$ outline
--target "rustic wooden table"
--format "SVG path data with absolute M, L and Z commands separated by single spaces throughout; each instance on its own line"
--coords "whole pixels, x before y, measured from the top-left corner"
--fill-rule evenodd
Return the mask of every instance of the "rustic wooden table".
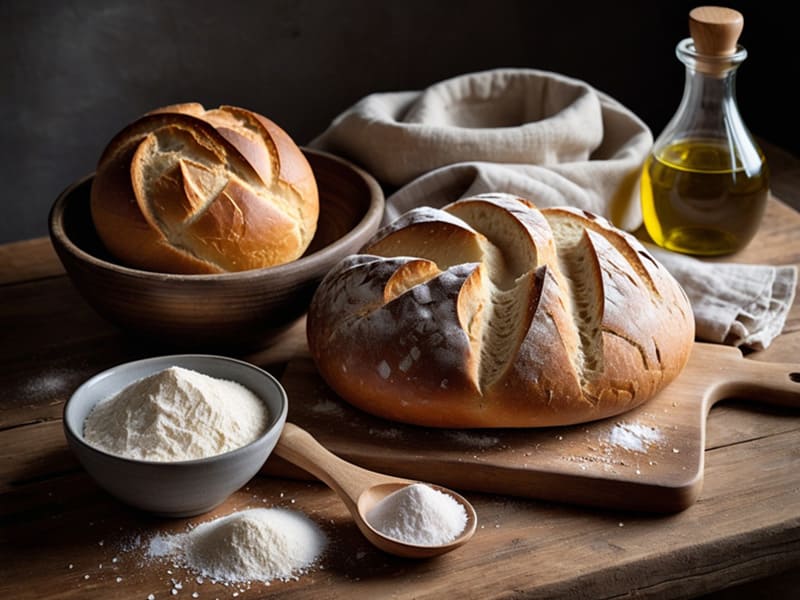
M 4 598 L 221 598 L 255 598 L 277 596 L 293 598 L 468 598 L 555 597 L 581 598 L 644 597 L 673 598 L 702 595 L 753 580 L 784 574 L 781 585 L 789 597 L 800 561 L 800 411 L 726 400 L 711 411 L 707 427 L 705 483 L 699 500 L 685 511 L 664 516 L 592 509 L 495 495 L 464 493 L 479 512 L 479 528 L 471 543 L 447 555 L 428 561 L 403 560 L 379 553 L 364 541 L 335 494 L 317 482 L 259 475 L 212 513 L 192 519 L 161 520 L 127 508 L 99 489 L 80 467 L 66 446 L 61 424 L 62 406 L 73 390 L 88 377 L 117 363 L 165 353 L 163 347 L 134 341 L 95 314 L 74 291 L 46 238 L 0 245 L 0 596 Z M 201 580 L 178 566 L 145 557 L 146 541 L 155 534 L 181 532 L 189 525 L 247 507 L 281 506 L 302 511 L 321 524 L 332 541 L 319 566 L 295 581 L 228 587 Z M 800 264 L 800 214 L 782 202 L 771 200 L 759 237 L 735 261 Z M 239 356 L 281 375 L 286 361 L 303 350 L 303 322 L 258 353 Z M 782 335 L 765 351 L 748 359 L 800 363 L 800 305 L 796 301 Z M 788 178 L 776 179 L 775 193 L 798 193 L 796 162 L 779 165 Z

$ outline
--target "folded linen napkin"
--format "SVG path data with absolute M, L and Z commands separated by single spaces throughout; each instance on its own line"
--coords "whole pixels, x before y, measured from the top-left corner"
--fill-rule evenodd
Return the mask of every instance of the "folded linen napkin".
M 728 263 L 708 263 L 648 245 L 649 249 L 683 286 L 691 302 L 696 324 L 696 337 L 702 340 L 760 350 L 765 349 L 781 332 L 795 296 L 798 275 L 796 266 L 791 265 L 777 266 Z
M 583 82 L 554 73 L 529 69 L 496 69 L 447 79 L 420 92 L 372 93 L 338 116 L 310 146 L 344 156 L 369 170 L 389 192 L 384 220 L 388 223 L 411 208 L 423 205 L 440 207 L 459 198 L 483 192 L 506 192 L 525 197 L 540 206 L 572 205 L 605 216 L 619 227 L 631 231 L 642 225 L 637 183 L 641 167 L 654 141 L 648 127 L 622 104 Z M 687 290 L 695 313 L 698 339 L 764 349 L 781 331 L 796 291 L 797 269 L 791 266 L 708 264 L 698 260 L 661 251 L 658 257 Z

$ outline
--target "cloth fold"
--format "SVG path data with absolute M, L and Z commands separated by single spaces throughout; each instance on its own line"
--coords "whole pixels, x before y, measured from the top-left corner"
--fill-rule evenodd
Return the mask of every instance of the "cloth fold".
M 654 141 L 648 127 L 622 104 L 584 82 L 554 73 L 531 69 L 496 69 L 454 77 L 423 90 L 370 94 L 337 117 L 309 146 L 346 157 L 368 170 L 388 191 L 384 223 L 419 205 L 439 207 L 463 197 L 484 192 L 507 192 L 529 199 L 539 207 L 569 205 L 603 215 L 619 227 L 632 232 L 642 224 L 638 190 L 640 169 Z M 747 265 L 709 263 L 659 250 L 656 254 L 685 288 L 694 308 L 698 339 L 758 349 L 767 347 L 781 331 L 796 291 L 797 269 L 791 266 Z
M 648 248 L 682 285 L 690 300 L 695 318 L 696 337 L 706 341 L 761 350 L 766 348 L 776 336 L 780 334 L 795 297 L 798 272 L 794 265 L 775 266 L 728 263 L 708 263 L 648 245 Z

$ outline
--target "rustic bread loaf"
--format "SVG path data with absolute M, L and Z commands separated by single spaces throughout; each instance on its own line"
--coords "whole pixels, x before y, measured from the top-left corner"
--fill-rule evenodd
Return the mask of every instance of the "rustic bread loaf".
M 678 375 L 688 358 L 695 332 L 691 307 L 681 287 L 636 239 L 597 216 L 570 208 L 537 209 L 527 201 L 504 194 L 487 194 L 454 202 L 443 209 L 421 208 L 408 212 L 376 235 L 359 254 L 346 258 L 327 275 L 316 292 L 310 308 L 307 331 L 311 353 L 322 376 L 341 397 L 365 411 L 391 420 L 429 426 L 466 428 L 551 426 L 579 423 L 618 414 L 644 403 Z
M 97 232 L 110 253 L 127 266 L 166 273 L 220 273 L 272 266 L 300 258 L 315 234 L 319 210 L 316 181 L 305 156 L 285 131 L 267 118 L 247 110 L 228 106 L 206 111 L 200 104 L 190 103 L 161 108 L 138 119 L 114 137 L 99 160 L 91 192 L 91 214 Z

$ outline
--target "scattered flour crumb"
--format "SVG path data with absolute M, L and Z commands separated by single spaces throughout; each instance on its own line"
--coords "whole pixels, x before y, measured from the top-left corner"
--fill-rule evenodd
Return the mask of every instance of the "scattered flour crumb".
M 318 400 L 311 408 L 311 411 L 316 414 L 329 415 L 341 415 L 343 411 L 340 405 L 335 402 L 328 399 Z
M 395 440 L 399 439 L 403 437 L 403 432 L 396 428 L 381 429 L 375 428 L 369 428 L 368 433 L 370 437 Z
M 639 423 L 631 423 L 619 422 L 614 425 L 607 439 L 608 444 L 636 452 L 646 453 L 649 447 L 661 441 L 662 436 L 659 430 L 654 427 L 642 425 Z
M 410 369 L 413 364 L 413 360 L 411 359 L 410 355 L 406 355 L 401 361 L 398 366 L 399 370 L 405 373 Z
M 445 436 L 457 443 L 471 447 L 485 449 L 496 446 L 500 443 L 500 439 L 498 437 L 482 434 L 473 434 L 462 431 L 446 431 Z
M 391 368 L 384 359 L 378 366 L 378 372 L 382 379 L 386 379 L 390 376 L 391 372 Z

